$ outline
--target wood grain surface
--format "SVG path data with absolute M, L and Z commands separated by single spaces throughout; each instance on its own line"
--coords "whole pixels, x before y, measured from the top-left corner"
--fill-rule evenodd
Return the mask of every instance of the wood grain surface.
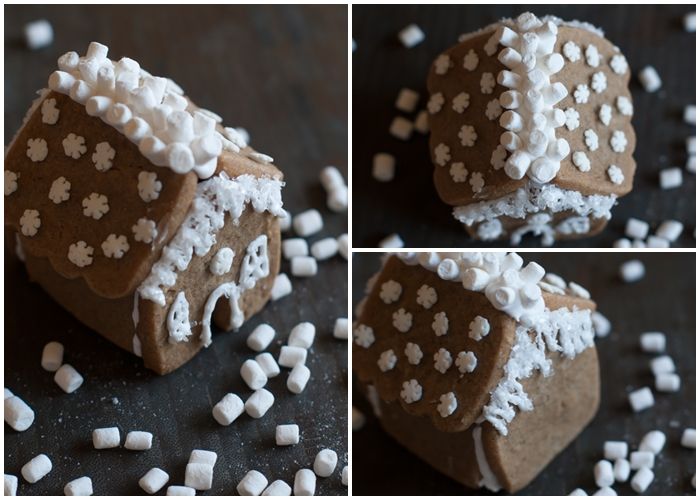
M 427 100 L 425 83 L 429 66 L 439 53 L 455 44 L 459 35 L 478 29 L 505 17 L 516 17 L 526 6 L 492 5 L 437 5 L 383 6 L 354 5 L 352 34 L 358 49 L 352 54 L 353 74 L 353 239 L 354 247 L 377 247 L 380 239 L 391 233 L 399 233 L 408 247 L 504 246 L 504 240 L 490 245 L 472 241 L 452 215 L 451 208 L 440 201 L 433 184 L 427 137 L 417 133 L 406 143 L 388 135 L 389 126 L 394 116 L 405 115 L 394 107 L 396 96 L 403 87 L 421 92 L 420 108 L 425 107 Z M 635 113 L 633 121 L 637 136 L 637 147 L 634 155 L 638 164 L 632 193 L 620 199 L 613 211 L 613 218 L 604 232 L 592 238 L 556 243 L 560 247 L 610 247 L 615 240 L 623 236 L 626 219 L 634 217 L 649 221 L 653 229 L 666 219 L 678 219 L 687 226 L 677 246 L 696 247 L 692 234 L 695 224 L 695 175 L 684 171 L 684 184 L 678 189 L 660 190 L 658 178 L 661 169 L 673 166 L 684 166 L 686 161 L 685 138 L 695 134 L 695 127 L 684 123 L 682 117 L 684 106 L 695 103 L 696 81 L 695 35 L 683 31 L 682 16 L 695 7 L 678 5 L 538 5 L 526 7 L 539 16 L 551 14 L 567 20 L 578 19 L 601 27 L 610 41 L 618 46 L 626 57 L 634 75 L 644 66 L 653 65 L 663 80 L 663 88 L 655 94 L 645 93 L 635 75 L 631 84 Z M 371 177 L 372 159 L 377 152 L 386 152 L 396 156 L 396 177 L 392 183 L 380 183 Z M 397 33 L 410 23 L 417 23 L 426 35 L 425 42 L 407 50 L 398 42 Z M 519 246 L 540 246 L 539 238 L 527 237 Z
M 696 416 L 695 253 L 541 253 L 533 252 L 522 255 L 525 260 L 538 262 L 548 271 L 580 284 L 589 290 L 600 311 L 612 322 L 613 330 L 609 337 L 596 340 L 600 359 L 602 395 L 600 410 L 594 420 L 574 442 L 566 448 L 520 495 L 568 495 L 574 488 L 581 487 L 590 495 L 597 490 L 593 474 L 594 463 L 603 458 L 603 443 L 608 440 L 623 440 L 629 443 L 631 451 L 637 450 L 642 436 L 656 428 L 666 434 L 667 442 L 654 467 L 655 478 L 646 495 L 676 495 L 695 494 L 690 482 L 696 467 L 695 450 L 680 447 L 681 432 L 688 427 L 695 428 Z M 384 433 L 363 396 L 355 388 L 351 402 L 367 416 L 368 421 L 364 428 L 353 433 L 353 495 L 467 495 L 476 493 L 438 473 L 403 448 Z M 654 407 L 638 414 L 631 412 L 627 393 L 644 386 L 655 387 L 649 364 L 654 355 L 643 353 L 639 347 L 639 334 L 646 331 L 665 331 L 667 338 L 667 352 L 673 359 L 682 382 L 681 390 L 676 393 L 660 393 L 654 390 L 656 402 Z M 379 268 L 379 254 L 353 254 L 353 304 L 363 297 L 364 282 Z M 642 260 L 646 269 L 646 276 L 636 283 L 624 284 L 617 275 L 620 264 L 632 258 Z M 620 495 L 635 494 L 627 483 L 612 486 Z M 488 495 L 488 490 L 479 490 L 478 495 Z M 541 422 L 546 426 L 554 422 Z
M 347 316 L 347 263 L 339 257 L 320 263 L 318 277 L 292 280 L 295 293 L 269 305 L 236 333 L 215 333 L 214 344 L 176 372 L 161 378 L 143 368 L 139 358 L 120 350 L 79 323 L 28 280 L 20 262 L 5 260 L 5 386 L 21 397 L 37 412 L 32 428 L 20 434 L 5 426 L 5 472 L 20 476 L 20 468 L 35 455 L 46 452 L 53 462 L 53 472 L 32 486 L 20 477 L 19 495 L 61 495 L 66 482 L 86 474 L 92 478 L 96 495 L 143 495 L 137 481 L 152 467 L 160 467 L 170 474 L 169 485 L 183 484 L 186 463 L 193 447 L 217 451 L 213 488 L 207 494 L 230 495 L 248 470 L 259 469 L 269 480 L 282 479 L 291 485 L 298 468 L 311 467 L 316 453 L 327 446 L 339 454 L 338 468 L 331 478 L 317 480 L 317 494 L 338 495 L 348 492 L 340 478 L 341 467 L 347 464 L 347 346 L 331 336 L 335 318 Z M 196 103 L 219 113 L 228 125 L 244 126 L 251 134 L 253 147 L 274 157 L 285 174 L 284 204 L 293 214 L 315 206 L 323 213 L 326 227 L 310 241 L 347 232 L 347 216 L 328 212 L 318 174 L 323 165 L 334 164 L 347 173 L 347 6 L 78 6 L 5 6 L 5 142 L 9 142 L 37 90 L 45 85 L 59 55 L 71 49 L 83 54 L 92 39 L 109 45 L 111 57 L 131 56 L 154 74 L 169 76 L 179 83 Z M 256 354 L 245 346 L 245 339 L 255 326 L 266 321 L 278 331 L 270 352 L 276 357 L 292 326 L 307 320 L 317 325 L 317 338 L 309 354 L 310 382 L 302 395 L 294 396 L 286 389 L 287 370 L 267 384 L 277 401 L 266 417 L 256 421 L 244 415 L 228 428 L 218 425 L 211 416 L 211 407 L 228 391 L 245 398 L 251 393 L 238 374 L 242 362 Z M 42 347 L 53 339 L 66 346 L 65 360 L 85 376 L 85 384 L 74 394 L 64 394 L 40 365 Z M 130 429 L 154 433 L 153 449 L 141 453 L 123 449 L 93 450 L 91 436 L 94 427 L 119 426 L 123 438 Z M 56 34 L 54 45 L 36 52 L 27 51 L 21 41 L 23 24 L 39 18 L 51 20 Z M 290 447 L 274 446 L 275 425 L 296 422 L 302 431 L 300 444 Z M 282 271 L 290 273 L 285 261 Z

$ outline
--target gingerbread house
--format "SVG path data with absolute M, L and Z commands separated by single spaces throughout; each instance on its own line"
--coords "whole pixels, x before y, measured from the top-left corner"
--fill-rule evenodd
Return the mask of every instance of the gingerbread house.
M 368 283 L 367 296 L 360 305 L 353 331 L 353 368 L 384 429 L 402 445 L 442 473 L 469 487 L 516 492 L 532 481 L 547 464 L 575 438 L 596 414 L 600 399 L 599 370 L 591 316 L 595 306 L 586 290 L 575 283 L 566 283 L 559 275 L 547 274 L 536 262 L 523 266 L 523 259 L 515 253 L 471 253 L 467 254 L 403 253 L 388 257 L 380 271 Z
M 606 225 L 617 199 L 631 191 L 636 165 L 632 155 L 636 139 L 631 122 L 633 107 L 629 89 L 630 71 L 625 58 L 600 30 L 586 23 L 566 22 L 554 17 L 539 18 L 526 12 L 514 20 L 506 19 L 460 38 L 459 43 L 439 55 L 430 69 L 427 84 L 430 95 L 428 105 L 431 156 L 434 164 L 434 182 L 441 199 L 453 207 L 453 214 L 474 238 L 485 241 L 510 238 L 512 244 L 518 244 L 527 232 L 542 237 L 542 243 L 550 245 L 555 239 L 578 238 L 598 233 Z
M 235 129 L 222 126 L 218 115 L 194 105 L 172 80 L 152 76 L 131 59 L 109 60 L 106 46 L 92 42 L 84 58 L 72 51 L 59 58 L 57 69 L 28 112 L 22 126 L 5 152 L 5 228 L 16 234 L 16 251 L 25 261 L 29 276 L 81 321 L 119 346 L 143 357 L 145 365 L 161 375 L 174 370 L 211 343 L 212 323 L 226 330 L 237 328 L 267 302 L 280 263 L 280 234 L 278 217 L 282 215 L 282 175 L 269 157 L 251 149 Z

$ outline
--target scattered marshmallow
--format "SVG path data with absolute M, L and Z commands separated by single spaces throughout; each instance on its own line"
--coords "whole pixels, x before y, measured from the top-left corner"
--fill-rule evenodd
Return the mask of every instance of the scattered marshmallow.
M 301 213 L 300 213 L 293 217 L 293 227 L 295 232 L 302 237 L 306 237 L 314 234 L 320 231 L 323 227 L 323 220 L 320 213 L 315 209 L 310 209 Z
M 267 377 L 269 379 L 279 375 L 280 369 L 272 354 L 266 352 L 260 354 L 255 357 L 255 359 L 258 363 Z
M 284 425 L 278 425 L 276 428 L 275 438 L 277 446 L 285 446 L 294 445 L 299 443 L 299 429 L 298 425 L 294 424 L 286 424 Z
M 345 233 L 340 235 L 337 239 L 339 248 L 339 252 L 344 259 L 347 260 L 348 258 L 348 237 L 347 233 Z
M 118 427 L 111 427 L 109 428 L 100 428 L 93 430 L 92 435 L 93 445 L 95 449 L 106 449 L 119 447 L 120 443 L 120 433 Z
M 398 37 L 401 42 L 406 48 L 410 48 L 414 47 L 419 44 L 424 40 L 425 36 L 422 30 L 415 24 L 410 24 L 403 29 L 399 32 Z
M 675 364 L 670 356 L 665 355 L 654 358 L 650 363 L 650 367 L 655 376 L 656 375 L 667 373 L 676 373 Z
M 344 340 L 348 338 L 348 318 L 337 318 L 334 326 L 333 335 L 335 338 Z
M 594 466 L 594 474 L 596 485 L 601 488 L 611 486 L 614 482 L 613 468 L 611 463 L 606 460 L 601 460 Z
M 265 489 L 268 484 L 267 478 L 261 473 L 255 470 L 250 470 L 239 483 L 236 489 L 240 496 L 259 496 Z
M 298 364 L 304 364 L 307 356 L 307 350 L 303 348 L 294 346 L 282 346 L 278 360 L 278 365 L 287 368 L 292 368 Z
M 153 434 L 149 432 L 141 431 L 131 431 L 127 434 L 125 442 L 124 448 L 131 450 L 138 451 L 149 450 L 152 446 Z
M 626 459 L 628 452 L 628 444 L 623 441 L 606 441 L 604 444 L 604 456 L 606 460 L 614 461 L 618 459 Z
M 348 188 L 345 186 L 336 189 L 327 195 L 327 205 L 329 209 L 335 212 L 343 212 L 347 210 L 348 206 Z
M 653 353 L 661 353 L 665 351 L 666 345 L 666 338 L 665 334 L 658 332 L 646 332 L 641 334 L 640 338 L 640 342 L 641 348 L 644 352 Z
M 420 97 L 418 93 L 411 89 L 406 88 L 402 88 L 399 93 L 396 100 L 395 104 L 396 108 L 407 113 L 413 113 L 415 110 Z
M 263 323 L 255 328 L 248 337 L 246 343 L 249 348 L 257 352 L 263 352 L 270 344 L 275 336 L 275 330 L 268 324 Z
M 237 419 L 244 412 L 244 404 L 240 397 L 232 393 L 228 393 L 216 404 L 212 410 L 212 414 L 214 418 L 220 425 L 227 426 Z
M 289 238 L 284 240 L 283 240 L 281 245 L 282 249 L 282 253 L 285 259 L 290 260 L 294 257 L 299 256 L 307 256 L 309 253 L 309 249 L 308 244 L 305 239 L 301 238 Z
M 417 115 L 414 121 L 414 129 L 418 132 L 425 135 L 429 133 L 429 127 L 428 114 L 427 110 L 421 110 Z
M 674 220 L 666 220 L 660 224 L 656 231 L 656 236 L 663 238 L 670 242 L 675 242 L 679 238 L 683 231 L 684 227 L 682 223 L 678 221 Z
M 311 469 L 299 469 L 295 475 L 294 486 L 294 496 L 313 496 L 315 492 L 316 482 L 316 476 Z
M 252 390 L 257 390 L 265 386 L 267 382 L 267 378 L 264 372 L 258 363 L 254 359 L 250 359 L 241 364 L 240 373 L 243 379 Z
M 277 480 L 272 483 L 262 492 L 261 496 L 291 496 L 292 490 L 290 486 L 286 482 L 282 480 Z
M 290 212 L 284 209 L 282 209 L 283 216 L 278 217 L 280 229 L 282 232 L 286 232 L 291 228 L 292 222 L 292 216 Z
M 213 480 L 213 466 L 208 464 L 191 462 L 186 465 L 185 480 L 185 486 L 201 491 L 206 491 L 211 489 Z
M 663 238 L 657 236 L 651 235 L 647 237 L 646 244 L 646 248 L 670 248 L 670 242 Z
M 64 347 L 61 343 L 53 341 L 46 344 L 43 349 L 41 363 L 42 368 L 47 371 L 55 372 L 60 368 L 63 363 Z
M 611 330 L 611 323 L 607 318 L 597 311 L 594 311 L 591 316 L 594 331 L 597 337 L 606 337 L 610 334 Z
M 35 417 L 35 412 L 20 398 L 13 395 L 4 399 L 4 418 L 6 423 L 15 430 L 21 432 L 26 430 L 33 424 Z
M 398 234 L 394 233 L 382 239 L 379 243 L 379 247 L 384 248 L 404 248 L 404 242 Z
M 193 488 L 185 486 L 178 486 L 174 485 L 167 488 L 166 496 L 196 496 L 196 490 Z
M 64 496 L 93 496 L 93 487 L 91 477 L 84 476 L 71 481 L 65 485 L 64 490 Z
M 213 468 L 218 458 L 217 453 L 209 450 L 194 449 L 191 453 L 189 458 L 188 463 L 200 463 L 209 465 Z
M 687 124 L 696 125 L 696 105 L 686 105 L 684 109 L 683 119 Z
M 352 409 L 352 431 L 358 431 L 363 427 L 366 422 L 366 418 L 364 414 L 359 410 L 353 406 Z
M 291 259 L 291 274 L 296 277 L 310 277 L 316 275 L 318 270 L 317 265 L 316 259 L 312 257 L 304 256 L 298 256 Z
M 669 373 L 663 373 L 655 376 L 655 387 L 657 391 L 662 392 L 679 392 L 681 384 L 681 379 L 677 374 Z
M 289 295 L 292 291 L 292 284 L 288 277 L 285 273 L 281 273 L 276 276 L 271 291 L 271 299 L 275 301 L 285 296 Z
M 12 475 L 8 474 L 4 474 L 4 496 L 17 496 L 18 479 L 17 476 Z
M 641 494 L 645 492 L 653 480 L 654 478 L 654 474 L 650 468 L 643 467 L 633 477 L 631 481 L 631 486 L 634 491 Z
M 341 473 L 341 483 L 346 486 L 348 485 L 348 466 L 344 466 Z
M 314 462 L 313 469 L 316 475 L 320 477 L 330 477 L 336 468 L 338 459 L 336 452 L 330 449 L 322 449 L 316 456 Z
M 686 140 L 686 147 L 687 153 L 691 155 L 695 155 L 696 153 L 696 138 L 697 137 L 693 136 L 691 137 L 687 137 Z
M 649 229 L 649 224 L 646 222 L 639 219 L 633 218 L 628 218 L 625 229 L 625 235 L 633 239 L 640 239 L 642 240 L 647 237 Z
M 617 495 L 616 491 L 609 487 L 603 487 L 594 493 L 592 496 L 617 496 Z
M 406 141 L 411 137 L 413 129 L 413 123 L 409 120 L 401 116 L 396 116 L 392 121 L 389 130 L 390 135 L 398 139 Z
M 335 166 L 327 166 L 321 171 L 320 180 L 327 193 L 327 205 L 330 210 L 337 212 L 341 212 L 347 209 L 348 203 L 348 192 L 347 187 L 340 171 Z
M 651 469 L 654 467 L 655 457 L 653 453 L 649 451 L 635 451 L 630 454 L 630 466 L 632 470 L 638 470 L 645 467 Z
M 42 19 L 29 23 L 24 26 L 24 34 L 27 47 L 32 50 L 36 50 L 52 45 L 54 34 L 52 26 L 48 20 Z
M 689 155 L 687 161 L 686 160 L 686 165 L 685 167 L 688 172 L 691 173 L 695 174 L 696 172 L 696 156 L 694 155 Z
M 138 481 L 139 486 L 145 491 L 150 494 L 154 494 L 165 486 L 169 479 L 169 475 L 161 469 L 153 467 Z
M 84 380 L 82 376 L 69 364 L 64 364 L 55 372 L 54 380 L 65 392 L 70 394 L 79 388 L 83 384 Z
M 659 182 L 661 189 L 669 189 L 676 188 L 681 186 L 683 182 L 682 173 L 682 169 L 679 167 L 673 167 L 669 168 L 663 169 L 659 172 Z
M 683 432 L 681 440 L 681 444 L 683 447 L 695 449 L 696 447 L 696 430 L 693 428 L 686 428 Z
M 253 418 L 262 418 L 266 413 L 274 404 L 274 396 L 270 392 L 263 388 L 257 390 L 249 397 L 245 403 L 245 410 L 247 414 Z
M 629 283 L 638 281 L 644 277 L 645 273 L 645 266 L 641 261 L 637 260 L 631 260 L 622 264 L 620 268 L 620 276 L 624 282 Z
M 305 349 L 309 349 L 313 343 L 315 337 L 316 329 L 312 323 L 308 322 L 301 322 L 294 327 L 291 331 L 288 340 L 288 345 L 291 346 L 301 347 Z
M 696 31 L 696 12 L 690 12 L 683 17 L 683 23 L 685 31 L 693 33 Z
M 646 434 L 642 439 L 641 443 L 639 447 L 639 451 L 647 451 L 653 453 L 654 455 L 658 455 L 664 447 L 666 441 L 666 437 L 664 433 L 658 430 L 653 430 Z
M 612 243 L 614 248 L 631 248 L 631 242 L 629 239 L 625 238 L 621 238 Z
M 622 458 L 615 460 L 613 470 L 615 481 L 623 483 L 627 481 L 629 478 L 631 470 L 629 460 Z
M 569 495 L 570 496 L 588 496 L 586 492 L 583 489 L 579 488 L 574 489 Z
M 290 391 L 295 394 L 300 394 L 305 388 L 310 378 L 310 369 L 305 365 L 300 363 L 295 366 L 290 373 L 287 382 L 287 386 Z
M 631 392 L 628 397 L 631 406 L 634 412 L 639 412 L 649 408 L 654 405 L 654 399 L 653 395 L 651 391 L 648 387 L 645 387 L 632 392 Z
M 648 92 L 655 92 L 661 88 L 662 84 L 659 74 L 653 66 L 647 66 L 639 72 L 638 77 L 644 89 Z
M 328 237 L 315 242 L 311 245 L 311 255 L 318 261 L 326 260 L 335 256 L 338 252 L 339 246 L 336 238 Z
M 48 456 L 44 454 L 39 454 L 33 458 L 22 467 L 21 473 L 25 480 L 30 483 L 33 484 L 45 477 L 52 469 L 52 463 Z

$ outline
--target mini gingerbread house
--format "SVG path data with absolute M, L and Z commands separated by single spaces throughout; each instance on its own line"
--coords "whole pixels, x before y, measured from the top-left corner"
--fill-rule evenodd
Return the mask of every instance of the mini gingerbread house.
M 437 57 L 428 75 L 430 144 L 434 168 L 434 181 L 441 200 L 454 207 L 453 214 L 474 238 L 487 241 L 510 237 L 511 244 L 518 244 L 525 233 L 535 233 L 547 245 L 559 238 L 575 238 L 597 233 L 605 226 L 617 199 L 631 191 L 636 164 L 632 156 L 636 140 L 631 121 L 633 107 L 628 87 L 630 72 L 625 58 L 600 30 L 586 23 L 566 22 L 554 17 L 539 18 L 526 12 L 514 20 L 507 19 L 460 38 L 460 42 Z
M 47 89 L 41 91 L 5 154 L 5 224 L 17 237 L 17 253 L 24 258 L 29 275 L 57 301 L 81 321 L 116 344 L 142 357 L 147 367 L 161 374 L 174 370 L 211 343 L 211 320 L 224 329 L 236 328 L 265 305 L 279 267 L 282 175 L 267 156 L 250 149 L 235 129 L 222 127 L 218 115 L 194 105 L 172 80 L 152 76 L 131 59 L 110 60 L 104 45 L 92 42 L 84 58 L 71 51 L 58 59 L 59 69 L 50 76 Z
M 504 489 L 512 493 L 524 487 L 581 432 L 597 412 L 600 391 L 598 362 L 591 316 L 595 306 L 585 288 L 544 271 L 536 262 L 523 267 L 523 259 L 515 253 L 421 254 L 403 253 L 388 257 L 379 273 L 371 279 L 353 331 L 353 368 L 386 432 L 433 467 L 470 488 Z

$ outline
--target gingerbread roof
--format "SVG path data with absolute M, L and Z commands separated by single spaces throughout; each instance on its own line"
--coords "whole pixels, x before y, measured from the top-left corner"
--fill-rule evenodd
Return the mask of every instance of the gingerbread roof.
M 514 254 L 488 254 L 485 262 L 480 253 L 468 256 L 428 254 L 400 254 L 389 258 L 374 279 L 354 329 L 353 367 L 361 381 L 373 384 L 384 401 L 398 401 L 408 414 L 428 416 L 437 429 L 451 432 L 464 430 L 477 421 L 486 418 L 503 434 L 507 433 L 507 424 L 515 415 L 515 408 L 526 410 L 529 399 L 516 391 L 517 381 L 530 375 L 510 373 L 526 366 L 544 371 L 550 368 L 544 356 L 559 352 L 571 358 L 592 344 L 591 312 L 596 306 L 578 285 L 559 287 L 561 278 L 545 274 L 537 264 L 521 268 L 522 260 Z M 507 295 L 506 288 L 516 293 L 508 306 L 504 301 L 499 309 L 493 304 Z M 543 354 L 545 342 L 551 352 Z M 485 278 L 491 284 L 482 289 Z M 538 283 L 535 291 L 528 285 Z
M 630 72 L 624 57 L 615 46 L 598 33 L 578 23 L 569 25 L 555 18 L 548 18 L 543 22 L 526 13 L 517 20 L 507 20 L 462 38 L 462 42 L 440 54 L 431 68 L 428 76 L 430 139 L 431 154 L 435 165 L 434 180 L 440 197 L 448 204 L 456 206 L 500 198 L 530 185 L 553 184 L 564 190 L 576 191 L 585 195 L 623 195 L 630 192 L 636 164 L 632 156 L 636 139 L 631 123 L 632 103 L 628 87 Z M 529 67 L 521 59 L 528 51 L 533 62 Z M 542 115 L 533 122 L 533 105 Z M 530 139 L 533 130 L 541 130 L 543 134 Z
M 186 219 L 197 194 L 198 180 L 220 176 L 269 179 L 279 192 L 282 176 L 267 156 L 256 152 L 242 141 L 233 129 L 222 128 L 215 114 L 198 108 L 182 95 L 176 85 L 143 73 L 141 77 L 133 77 L 139 65 L 130 59 L 115 63 L 104 58 L 100 59 L 89 51 L 88 58 L 78 58 L 76 53 L 68 53 L 59 60 L 63 80 L 69 77 L 75 81 L 66 94 L 59 91 L 43 91 L 7 150 L 5 165 L 5 223 L 16 230 L 26 251 L 33 255 L 48 258 L 56 271 L 66 278 L 82 277 L 95 293 L 110 299 L 130 294 L 149 274 L 166 246 Z M 255 201 L 257 194 L 240 190 L 260 188 L 256 183 L 242 180 L 240 186 L 221 183 L 226 189 L 240 189 L 230 194 L 244 204 Z M 161 97 L 148 108 L 134 99 L 155 85 L 164 87 Z M 173 141 L 173 130 L 195 126 L 191 137 L 179 137 L 183 142 Z M 127 97 L 116 95 L 126 80 L 136 82 Z M 162 131 L 150 126 L 169 107 Z M 102 77 L 101 81 L 87 84 L 94 69 Z M 282 202 L 276 192 L 275 210 L 279 211 Z M 159 140 L 163 150 L 158 156 L 154 152 Z M 207 233 L 209 227 L 198 227 L 191 230 Z M 105 74 L 111 77 L 112 87 L 104 83 Z M 174 106 L 183 109 L 174 117 Z M 271 209 L 267 204 L 256 209 Z M 75 69 L 67 73 L 69 63 Z

